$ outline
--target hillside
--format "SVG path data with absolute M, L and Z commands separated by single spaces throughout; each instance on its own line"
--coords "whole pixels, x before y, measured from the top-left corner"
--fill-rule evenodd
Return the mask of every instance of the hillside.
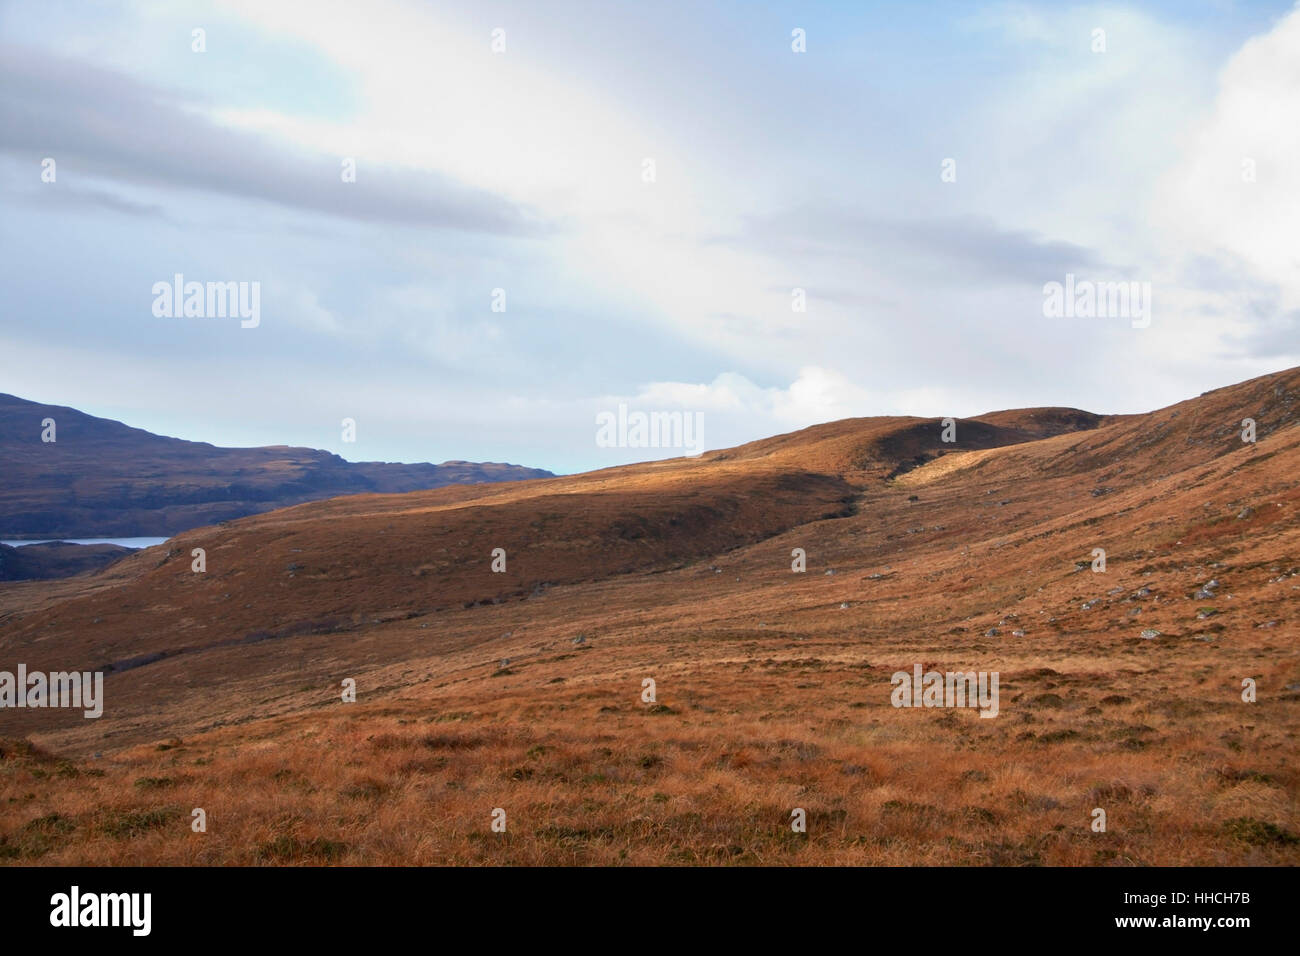
M 18 862 L 679 863 L 1300 863 L 1300 674 L 1295 607 L 1300 584 L 1300 371 L 1293 368 L 1143 415 L 1105 416 L 1058 408 L 1005 411 L 958 422 L 955 443 L 941 442 L 939 421 L 905 418 L 847 420 L 700 456 L 508 485 L 477 485 L 319 501 L 185 532 L 84 579 L 0 586 L 0 667 L 105 669 L 106 714 L 96 722 L 54 710 L 10 711 L 0 736 L 28 738 L 58 758 L 10 744 L 0 794 L 14 809 L 0 836 Z M 890 675 L 914 666 L 1001 673 L 1001 713 L 991 721 L 962 710 L 894 709 Z M 168 838 L 190 806 L 219 807 L 222 826 L 204 838 Z M 127 814 L 152 814 L 157 823 L 124 837 L 105 822 Z M 54 813 L 76 838 L 41 842 L 38 821 Z M 492 807 L 509 810 L 509 838 L 490 833 Z M 808 834 L 790 832 L 791 808 L 807 809 Z M 1258 442 L 1241 442 L 1240 421 L 1255 418 Z M 1096 807 L 1110 814 L 1107 833 L 1089 828 Z M 358 703 L 339 700 L 344 679 L 357 681 Z M 207 573 L 191 571 L 191 549 L 206 551 Z M 807 552 L 807 573 L 791 573 L 794 548 Z M 509 555 L 505 574 L 490 570 L 496 547 Z M 1258 683 L 1258 701 L 1241 700 L 1244 678 Z M 657 682 L 656 702 L 640 699 L 645 678 Z M 1106 571 L 1091 570 L 1095 548 L 1106 550 Z
M 100 569 L 131 553 L 132 549 L 108 543 L 84 545 L 55 541 L 29 545 L 18 548 L 0 544 L 0 582 L 60 578 Z
M 227 448 L 161 436 L 64 407 L 44 405 L 0 393 L 0 459 L 4 469 L 0 487 L 0 532 L 11 538 L 168 536 L 184 529 L 219 522 L 311 500 L 369 492 L 402 492 L 466 483 L 510 481 L 550 476 L 549 472 L 514 465 L 455 461 L 441 464 L 352 463 L 326 451 L 296 447 Z M 57 429 L 55 442 L 42 442 L 42 421 L 53 418 Z

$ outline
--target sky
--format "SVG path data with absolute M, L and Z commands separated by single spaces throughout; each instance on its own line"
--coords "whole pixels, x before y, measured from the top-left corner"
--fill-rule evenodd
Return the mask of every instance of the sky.
M 1008 407 L 1073 406 L 1104 413 L 1142 412 L 1300 362 L 1300 9 L 1285 2 L 1040 3 L 462 2 L 275 0 L 0 3 L 0 391 L 112 418 L 162 434 L 230 446 L 289 444 L 329 449 L 352 461 L 502 460 L 567 473 L 685 453 L 598 441 L 601 413 L 680 411 L 698 421 L 702 448 L 725 447 L 835 419 L 872 415 L 971 416 Z M 258 283 L 259 319 L 158 314 L 155 284 L 184 281 Z M 1077 281 L 1150 289 L 1149 324 L 1118 315 L 1047 315 L 1045 286 Z

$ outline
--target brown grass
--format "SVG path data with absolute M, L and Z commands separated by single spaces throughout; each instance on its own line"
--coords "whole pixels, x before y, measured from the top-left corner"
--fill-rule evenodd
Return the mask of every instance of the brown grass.
M 83 587 L 58 581 L 0 629 L 3 661 L 77 654 L 87 667 L 104 648 L 168 651 L 162 660 L 108 676 L 108 712 L 98 723 L 50 711 L 8 712 L 0 746 L 0 861 L 22 864 L 228 865 L 474 864 L 1289 865 L 1300 863 L 1300 664 L 1294 608 L 1300 585 L 1300 428 L 1277 426 L 1255 447 L 1200 442 L 1169 411 L 977 453 L 971 467 L 921 466 L 890 482 L 891 464 L 839 476 L 853 488 L 851 507 L 831 518 L 842 485 L 818 480 L 800 502 L 797 437 L 785 436 L 696 463 L 639 467 L 522 486 L 383 498 L 341 499 L 189 534 L 210 544 L 211 578 L 155 572 L 156 552 Z M 926 669 L 999 671 L 1002 714 L 890 707 L 890 675 L 920 662 Z M 874 453 L 843 422 L 814 432 L 806 457 L 860 464 Z M 315 568 L 352 569 L 356 586 L 327 610 L 296 593 Z M 490 575 L 485 544 L 536 522 L 546 559 L 531 559 L 526 533 L 511 551 L 511 575 Z M 1244 393 L 1215 393 L 1192 409 L 1231 423 L 1261 394 L 1292 400 L 1270 382 Z M 238 644 L 244 604 L 276 609 L 263 640 Z M 426 550 L 410 545 L 408 523 L 439 531 Z M 394 543 L 355 562 L 356 535 Z M 1106 574 L 1086 570 L 1094 546 L 1108 550 Z M 359 703 L 341 703 L 338 683 L 356 678 Z M 808 550 L 807 574 L 790 573 L 793 547 Z M 192 808 L 207 811 L 207 833 L 190 831 Z M 807 834 L 791 832 L 793 808 L 807 810 Z M 1258 681 L 1258 702 L 1241 701 L 1244 677 Z M 657 703 L 640 701 L 644 677 L 656 680 Z M 1192 596 L 1211 577 L 1221 582 L 1213 599 Z M 491 831 L 493 808 L 507 811 L 506 833 Z M 1109 817 L 1105 834 L 1090 830 L 1096 807 Z M 290 579 L 287 560 L 308 570 Z

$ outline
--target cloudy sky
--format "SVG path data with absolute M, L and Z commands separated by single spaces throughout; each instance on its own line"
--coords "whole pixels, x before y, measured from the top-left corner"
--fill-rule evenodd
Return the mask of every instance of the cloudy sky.
M 328 448 L 352 460 L 503 460 L 568 472 L 681 452 L 597 447 L 596 414 L 618 408 L 700 412 L 705 446 L 722 447 L 840 417 L 885 414 L 969 416 L 1011 406 L 1072 405 L 1100 412 L 1143 411 L 1300 361 L 1300 13 L 1291 3 L 1190 0 L 1156 3 L 634 3 L 261 0 L 73 3 L 0 2 L 0 392 L 75 407 L 170 435 L 227 445 L 294 444 Z M 1151 327 L 1115 317 L 1045 318 L 1043 286 L 1071 273 L 1081 280 L 1150 282 Z M 179 272 L 188 280 L 260 282 L 261 320 L 156 317 L 152 287 Z M 342 442 L 341 419 L 356 420 L 356 443 Z

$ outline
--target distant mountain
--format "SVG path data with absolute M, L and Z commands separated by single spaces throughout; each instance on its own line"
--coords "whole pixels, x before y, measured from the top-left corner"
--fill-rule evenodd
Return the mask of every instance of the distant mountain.
M 347 461 L 327 451 L 297 447 L 226 448 L 157 435 L 66 407 L 47 405 L 0 393 L 0 536 L 10 538 L 169 536 L 180 531 L 313 500 L 362 493 L 390 493 L 432 489 L 448 485 L 552 477 L 549 471 L 508 464 L 452 461 L 437 465 Z M 42 442 L 42 421 L 48 417 L 56 421 L 56 442 Z
M 133 552 L 131 548 L 105 543 L 82 545 L 65 542 L 46 542 L 18 548 L 0 544 L 0 582 L 26 580 L 60 578 L 100 569 Z

